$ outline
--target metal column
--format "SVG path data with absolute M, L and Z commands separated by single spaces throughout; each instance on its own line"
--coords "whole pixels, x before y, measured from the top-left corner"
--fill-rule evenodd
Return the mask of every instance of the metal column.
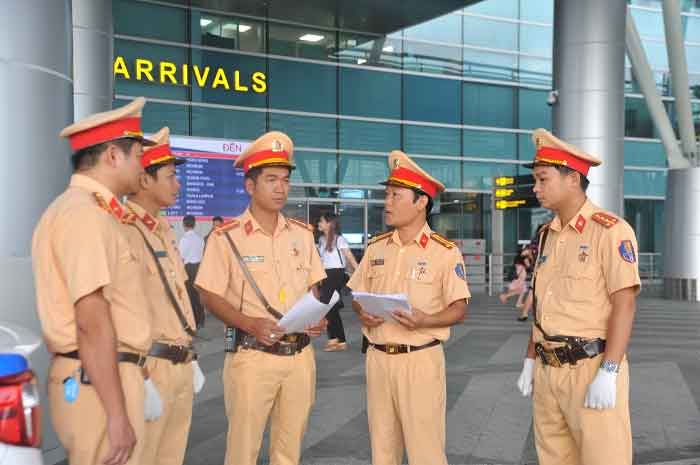
M 558 100 L 553 109 L 553 129 L 557 136 L 602 159 L 603 168 L 592 168 L 590 176 L 589 197 L 599 206 L 619 214 L 623 213 L 623 182 L 624 98 L 625 27 L 627 4 L 626 0 L 589 0 L 583 1 L 555 0 L 554 19 L 554 54 L 553 73 L 554 87 L 558 92 Z
M 74 91 L 75 120 L 77 120 L 94 113 L 108 110 L 112 107 L 113 91 L 113 43 L 112 0 L 72 0 L 73 33 Z
M 69 145 L 58 138 L 59 131 L 73 121 L 71 34 L 70 0 L 23 0 L 2 3 L 3 11 L 0 15 L 0 28 L 7 39 L 0 42 L 0 137 L 4 142 L 3 168 L 0 172 L 0 196 L 3 200 L 3 219 L 0 231 L 0 293 L 3 297 L 2 320 L 17 323 L 39 334 L 40 330 L 36 309 L 30 250 L 33 230 L 42 212 L 56 195 L 65 188 L 70 174 Z M 41 349 L 32 355 L 31 365 L 39 377 L 40 386 L 45 389 L 48 370 L 49 356 L 45 349 Z M 48 415 L 44 415 L 42 448 L 60 451 L 56 437 L 51 431 Z

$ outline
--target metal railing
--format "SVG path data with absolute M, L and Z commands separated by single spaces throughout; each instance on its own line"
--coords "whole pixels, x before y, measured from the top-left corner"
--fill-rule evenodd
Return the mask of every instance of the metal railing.
M 487 255 L 485 275 L 486 279 L 485 286 L 489 296 L 499 293 L 509 281 L 506 278 L 512 265 L 515 253 L 508 253 L 506 254 L 491 254 Z M 640 277 L 643 284 L 661 284 L 663 279 L 662 260 L 662 253 L 638 253 L 638 262 Z

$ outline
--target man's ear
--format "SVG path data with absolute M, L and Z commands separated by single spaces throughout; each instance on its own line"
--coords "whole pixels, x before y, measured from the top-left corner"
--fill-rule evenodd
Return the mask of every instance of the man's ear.
M 244 181 L 244 185 L 247 192 L 249 196 L 252 196 L 255 186 L 255 182 L 253 179 L 249 178 L 245 178 Z
M 139 184 L 141 188 L 145 190 L 148 189 L 155 180 L 148 173 L 144 172 L 140 174 L 139 180 Z

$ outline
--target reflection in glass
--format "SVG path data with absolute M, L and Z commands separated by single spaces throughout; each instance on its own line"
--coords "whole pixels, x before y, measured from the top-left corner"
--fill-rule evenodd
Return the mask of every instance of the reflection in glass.
M 514 116 L 515 95 L 516 91 L 514 87 L 489 85 L 464 82 L 463 87 L 463 123 L 466 125 L 489 126 L 494 127 L 513 128 L 515 123 Z
M 490 131 L 466 130 L 463 131 L 463 157 L 470 157 L 504 159 L 510 159 L 512 160 L 517 158 L 516 140 L 517 136 L 515 133 Z
M 313 30 L 303 27 L 290 26 L 272 22 L 268 23 L 269 35 L 269 52 L 272 54 L 295 57 L 329 61 L 335 61 L 337 48 L 336 45 L 336 32 L 332 31 L 327 31 Z
M 518 49 L 518 24 L 514 23 L 487 19 L 473 16 L 464 16 L 464 45 L 483 47 L 494 49 L 508 50 L 515 51 Z
M 192 29 L 193 43 L 198 43 L 202 45 L 227 49 L 254 52 L 265 52 L 265 28 L 264 23 L 249 19 L 214 15 L 192 10 Z
M 501 52 L 496 52 L 474 49 L 464 46 L 464 59 L 463 63 L 464 71 L 464 76 L 511 81 L 517 80 L 518 55 Z
M 404 44 L 404 69 L 417 72 L 458 75 L 461 74 L 462 64 L 462 57 L 461 48 L 457 46 L 441 45 L 430 44 L 419 42 L 413 42 L 407 40 Z
M 435 18 L 420 24 L 406 28 L 403 31 L 405 39 L 414 39 L 455 44 L 461 44 L 462 32 L 462 24 L 461 15 L 451 13 Z
M 339 32 L 340 40 L 337 55 L 340 62 L 367 66 L 393 68 L 401 68 L 403 47 L 401 40 L 396 38 L 379 37 L 347 32 Z
M 497 163 L 489 163 L 463 162 L 463 183 L 462 187 L 465 189 L 493 189 L 493 178 L 499 176 L 514 175 L 516 170 L 516 166 L 511 164 Z

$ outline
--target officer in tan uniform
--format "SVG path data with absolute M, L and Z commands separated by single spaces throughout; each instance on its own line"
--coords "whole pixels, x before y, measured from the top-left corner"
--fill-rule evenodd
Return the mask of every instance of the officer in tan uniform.
M 74 154 L 72 158 L 74 172 L 67 189 L 45 211 L 33 234 L 32 251 L 38 312 L 48 350 L 53 354 L 49 372 L 48 393 L 51 416 L 59 439 L 66 450 L 71 465 L 90 465 L 105 463 L 109 465 L 140 464 L 144 421 L 144 382 L 141 370 L 151 343 L 151 320 L 143 287 L 144 269 L 141 255 L 131 248 L 126 238 L 133 217 L 119 201 L 121 196 L 138 189 L 143 145 L 153 144 L 143 138 L 140 126 L 140 115 L 146 100 L 139 98 L 121 108 L 89 117 L 65 128 L 60 135 L 68 138 Z
M 462 254 L 454 244 L 431 230 L 426 221 L 434 198 L 444 190 L 444 185 L 428 174 L 402 152 L 394 151 L 389 155 L 390 176 L 385 183 L 385 222 L 395 230 L 377 236 L 370 242 L 358 269 L 347 284 L 352 290 L 382 294 L 406 293 L 413 313 L 394 312 L 394 322 L 367 313 L 355 300 L 352 305 L 363 325 L 363 331 L 369 342 L 366 363 L 369 425 L 373 465 L 401 465 L 405 448 L 411 465 L 446 465 L 445 443 L 446 384 L 444 355 L 442 343 L 449 338 L 450 326 L 464 321 L 469 297 Z
M 220 226 L 210 237 L 195 283 L 200 290 L 206 307 L 230 328 L 236 328 L 234 339 L 230 331 L 223 376 L 226 411 L 229 421 L 226 457 L 226 465 L 256 465 L 266 423 L 271 414 L 270 441 L 270 464 L 275 465 L 294 465 L 299 463 L 302 442 L 311 408 L 315 398 L 315 359 L 309 336 L 318 336 L 325 327 L 325 319 L 305 333 L 285 334 L 276 321 L 312 288 L 318 297 L 316 284 L 325 278 L 325 272 L 316 249 L 311 226 L 281 215 L 289 194 L 289 178 L 293 165 L 293 145 L 288 136 L 279 132 L 270 132 L 255 140 L 234 163 L 245 171 L 245 187 L 251 198 L 250 206 L 242 215 Z
M 544 129 L 537 129 L 532 136 L 537 149 L 534 162 L 535 193 L 542 206 L 555 212 L 556 216 L 541 234 L 539 259 L 534 278 L 535 322 L 518 386 L 525 397 L 534 391 L 533 408 L 535 439 L 540 465 L 623 465 L 632 463 L 632 444 L 629 408 L 629 369 L 625 355 L 632 327 L 640 285 L 637 261 L 637 241 L 633 230 L 625 221 L 597 207 L 586 197 L 587 177 L 590 167 L 602 164 L 598 159 L 557 138 Z
M 176 203 L 180 187 L 176 174 L 176 166 L 186 161 L 172 155 L 169 140 L 169 130 L 166 126 L 152 137 L 156 145 L 145 150 L 141 161 L 145 171 L 141 177 L 140 190 L 129 196 L 126 206 L 137 218 L 134 225 L 138 230 L 136 247 L 142 246 L 147 268 L 146 294 L 152 309 L 152 328 L 153 342 L 146 365 L 147 383 L 153 383 L 154 395 L 160 397 L 162 412 L 153 412 L 154 417 L 161 413 L 159 418 L 150 418 L 150 408 L 146 409 L 146 430 L 143 463 L 151 465 L 179 465 L 183 463 L 192 414 L 194 371 L 200 372 L 195 359 L 196 355 L 192 346 L 195 324 L 192 308 L 185 286 L 187 275 L 181 258 L 176 246 L 176 237 L 168 221 L 160 215 L 160 210 Z

